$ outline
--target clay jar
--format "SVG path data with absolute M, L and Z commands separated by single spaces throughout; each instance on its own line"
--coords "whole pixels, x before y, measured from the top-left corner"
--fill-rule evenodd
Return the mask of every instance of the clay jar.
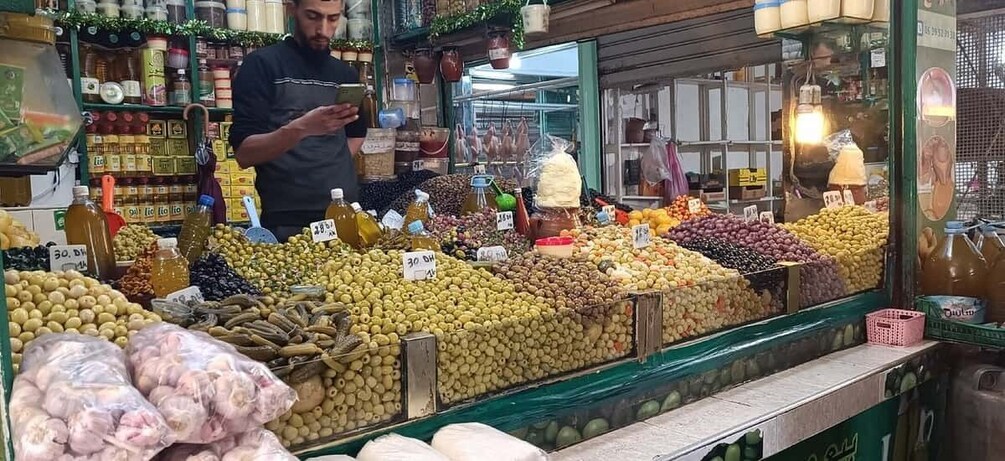
M 429 48 L 417 48 L 414 55 L 413 62 L 418 79 L 420 84 L 431 84 L 435 78 L 437 63 L 433 51 Z
M 463 73 L 463 62 L 456 48 L 448 47 L 443 49 L 442 57 L 440 63 L 440 71 L 442 76 L 445 81 L 452 83 L 460 81 Z
M 510 48 L 510 40 L 507 30 L 497 30 L 489 33 L 488 46 L 487 52 L 490 63 L 493 69 L 508 69 L 511 55 Z

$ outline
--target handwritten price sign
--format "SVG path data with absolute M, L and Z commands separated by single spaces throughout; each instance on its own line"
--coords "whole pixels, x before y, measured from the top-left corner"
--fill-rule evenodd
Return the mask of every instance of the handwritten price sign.
M 823 197 L 824 203 L 826 208 L 838 208 L 843 206 L 843 201 L 840 192 L 836 191 L 828 191 L 823 193 Z
M 650 230 L 649 224 L 640 224 L 632 227 L 632 239 L 634 248 L 639 249 L 648 247 L 651 243 Z
M 504 261 L 508 259 L 508 252 L 503 246 L 492 246 L 490 247 L 482 247 L 477 250 L 477 261 L 489 261 L 493 262 L 500 261 Z
M 435 279 L 437 275 L 435 252 L 429 251 L 419 251 L 417 252 L 407 252 L 403 254 L 403 272 L 405 280 L 412 281 L 417 281 L 431 279 Z
M 326 220 L 314 222 L 310 224 L 310 229 L 312 237 L 314 243 L 320 243 L 330 241 L 338 238 L 333 219 L 326 219 Z
M 497 230 L 503 231 L 504 230 L 510 230 L 514 229 L 514 217 L 513 212 L 497 212 Z
M 700 199 L 695 198 L 693 199 L 689 199 L 687 205 L 688 203 L 688 208 L 689 212 L 693 214 L 699 212 L 701 209 L 701 203 Z
M 755 222 L 758 218 L 758 209 L 756 205 L 751 205 L 743 208 L 744 221 L 748 223 Z
M 49 248 L 50 264 L 50 271 L 58 271 L 75 270 L 81 272 L 86 272 L 88 268 L 87 259 L 88 252 L 86 245 L 56 245 Z

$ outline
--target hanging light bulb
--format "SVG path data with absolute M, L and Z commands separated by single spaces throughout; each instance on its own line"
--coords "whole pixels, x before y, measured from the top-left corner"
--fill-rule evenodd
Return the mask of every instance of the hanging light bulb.
M 796 109 L 795 120 L 795 137 L 797 142 L 801 144 L 821 144 L 825 133 L 825 120 L 821 104 L 822 90 L 818 85 L 810 84 L 800 86 L 799 95 L 799 103 Z

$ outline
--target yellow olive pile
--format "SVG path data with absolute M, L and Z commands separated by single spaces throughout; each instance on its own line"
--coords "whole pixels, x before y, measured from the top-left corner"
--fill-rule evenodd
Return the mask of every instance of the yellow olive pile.
M 133 261 L 146 249 L 156 242 L 158 236 L 151 231 L 146 225 L 127 225 L 119 230 L 113 239 L 114 250 L 117 261 Z
M 847 287 L 848 293 L 853 293 L 877 287 L 882 279 L 885 249 L 889 233 L 889 217 L 887 212 L 874 213 L 860 206 L 846 206 L 838 208 L 824 209 L 817 213 L 794 223 L 784 224 L 783 227 L 814 249 L 834 258 L 838 265 L 839 274 Z
M 150 323 L 161 321 L 158 316 L 127 300 L 123 294 L 96 280 L 84 276 L 78 272 L 5 271 L 5 284 L 8 314 L 8 324 L 15 372 L 19 366 L 23 349 L 34 338 L 52 332 L 67 332 L 105 338 L 123 347 L 130 335 Z
M 298 285 L 317 285 L 321 275 L 319 270 L 325 262 L 351 252 L 350 248 L 338 240 L 334 240 L 324 243 L 313 243 L 307 228 L 301 234 L 291 237 L 285 244 L 272 244 L 252 243 L 245 237 L 240 229 L 217 225 L 211 238 L 210 247 L 221 254 L 235 271 L 244 278 L 254 284 L 265 294 L 284 298 L 290 295 L 290 287 Z
M 686 250 L 665 239 L 654 237 L 650 246 L 642 249 L 633 249 L 630 229 L 612 226 L 578 232 L 577 243 L 579 251 L 611 277 L 622 282 L 625 289 L 638 292 L 661 291 L 663 298 L 663 340 L 667 343 L 712 332 L 726 327 L 764 318 L 774 312 L 778 306 L 766 289 L 758 295 L 750 287 L 750 282 L 734 270 L 724 268 L 699 253 Z
M 378 346 L 397 346 L 402 336 L 411 332 L 425 331 L 436 335 L 439 347 L 438 374 L 440 397 L 447 404 L 624 356 L 630 351 L 632 319 L 630 303 L 606 305 L 601 321 L 588 319 L 570 309 L 558 310 L 531 295 L 517 291 L 512 283 L 442 254 L 437 254 L 437 278 L 424 281 L 404 281 L 402 275 L 402 252 L 373 250 L 365 254 L 354 254 L 329 262 L 324 269 L 329 293 L 337 293 L 333 300 L 347 304 L 353 316 L 353 329 Z

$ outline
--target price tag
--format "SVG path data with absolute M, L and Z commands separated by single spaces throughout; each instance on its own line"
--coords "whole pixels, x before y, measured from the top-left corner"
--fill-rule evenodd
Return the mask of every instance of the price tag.
M 497 212 L 497 230 L 509 230 L 514 229 L 514 217 L 513 212 Z
M 855 205 L 855 200 L 853 195 L 851 191 L 846 189 L 842 191 L 843 200 L 845 205 L 848 206 Z
M 424 160 L 420 159 L 416 160 L 414 160 L 412 166 L 413 171 L 419 171 L 424 169 Z
M 701 203 L 700 199 L 695 198 L 693 199 L 689 199 L 687 203 L 689 212 L 693 214 L 699 212 L 701 209 Z
M 826 208 L 838 208 L 843 205 L 843 201 L 841 197 L 841 193 L 837 191 L 828 191 L 823 193 L 823 197 L 824 203 Z
M 873 200 L 869 200 L 871 201 L 866 201 L 863 206 L 869 211 L 874 213 L 879 211 L 878 210 L 877 201 Z
M 885 49 L 880 48 L 880 49 L 871 50 L 870 54 L 870 58 L 871 68 L 877 68 L 886 67 L 886 53 Z
M 398 213 L 394 210 L 389 210 L 384 216 L 381 221 L 385 228 L 389 229 L 400 230 L 404 223 L 404 218 Z
M 477 250 L 477 261 L 489 261 L 493 262 L 500 261 L 506 261 L 508 258 L 508 251 L 502 246 L 493 246 L 489 247 L 482 247 Z
M 310 223 L 310 229 L 312 237 L 314 243 L 320 243 L 330 241 L 338 238 L 333 218 Z
M 87 261 L 88 254 L 86 245 L 56 245 L 49 247 L 50 271 L 58 271 L 75 270 L 81 272 L 86 272 L 88 268 Z
M 639 249 L 648 247 L 651 243 L 650 230 L 649 224 L 640 224 L 632 227 L 632 236 L 634 248 Z
M 168 301 L 185 304 L 189 302 L 193 302 L 200 303 L 204 302 L 204 298 L 198 286 L 191 286 L 169 294 L 164 298 Z
M 744 221 L 748 223 L 756 221 L 758 218 L 758 209 L 756 205 L 751 205 L 743 208 Z
M 437 273 L 435 253 L 431 251 L 419 251 L 417 252 L 407 252 L 403 254 L 403 272 L 405 280 L 412 281 L 418 281 L 436 278 Z
M 607 215 L 610 219 L 614 219 L 616 215 L 616 207 L 613 205 L 606 205 L 602 207 L 602 211 L 607 214 Z
M 774 214 L 770 211 L 765 211 L 760 213 L 759 218 L 760 222 L 773 225 L 775 223 Z

